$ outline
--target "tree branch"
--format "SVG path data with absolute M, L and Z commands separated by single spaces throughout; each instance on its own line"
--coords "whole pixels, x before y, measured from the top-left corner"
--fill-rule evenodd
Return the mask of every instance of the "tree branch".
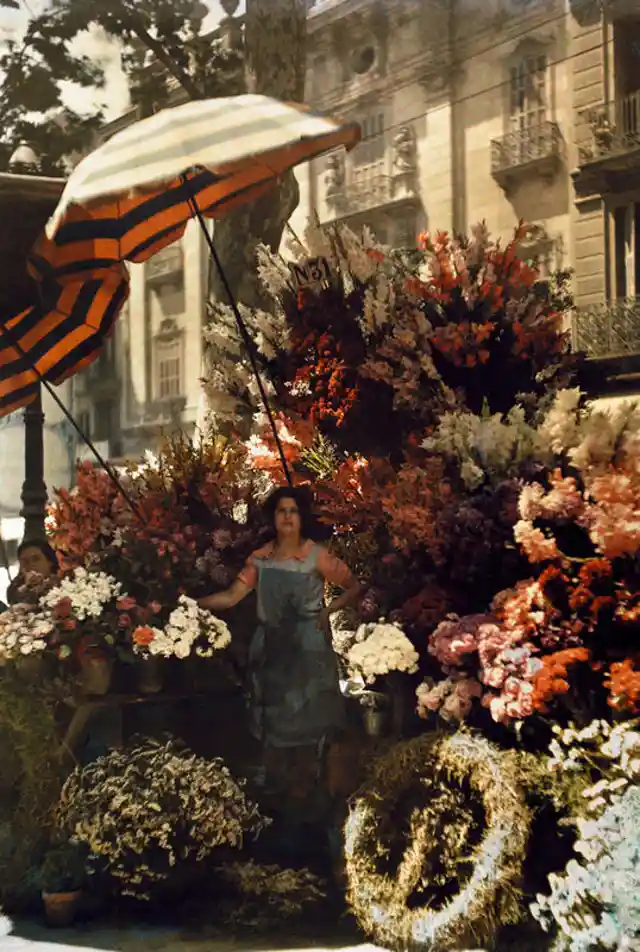
M 132 12 L 125 12 L 123 16 L 124 25 L 134 33 L 147 47 L 180 85 L 191 100 L 203 99 L 204 94 L 187 73 L 180 68 L 172 57 L 168 55 L 161 42 L 154 38 L 145 27 L 140 18 Z

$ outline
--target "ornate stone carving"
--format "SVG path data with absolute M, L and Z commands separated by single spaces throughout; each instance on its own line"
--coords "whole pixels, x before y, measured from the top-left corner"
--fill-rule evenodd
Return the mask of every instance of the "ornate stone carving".
M 325 197 L 327 204 L 333 206 L 337 205 L 344 196 L 346 175 L 344 154 L 338 153 L 334 153 L 328 157 L 324 182 L 325 186 Z
M 411 126 L 403 126 L 394 137 L 393 142 L 392 172 L 394 184 L 394 197 L 402 197 L 416 194 L 417 160 L 417 150 L 415 134 Z

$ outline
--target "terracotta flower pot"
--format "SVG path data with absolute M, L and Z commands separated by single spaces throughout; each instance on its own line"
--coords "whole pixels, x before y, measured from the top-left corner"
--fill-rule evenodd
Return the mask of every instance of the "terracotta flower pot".
M 161 692 L 164 685 L 164 674 L 162 660 L 156 657 L 152 657 L 141 661 L 137 667 L 137 683 L 139 691 L 144 694 L 155 694 Z
M 83 690 L 85 694 L 97 696 L 105 695 L 109 690 L 111 683 L 113 664 L 111 660 L 103 656 L 87 654 L 81 659 L 80 664 Z
M 62 893 L 51 893 L 43 892 L 42 896 L 44 904 L 47 921 L 50 926 L 60 928 L 64 928 L 72 925 L 75 920 L 82 895 L 82 890 Z

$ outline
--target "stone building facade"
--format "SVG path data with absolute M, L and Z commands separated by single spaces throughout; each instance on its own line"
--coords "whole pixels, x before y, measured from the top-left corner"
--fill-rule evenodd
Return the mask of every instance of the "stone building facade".
M 299 235 L 312 213 L 325 222 L 341 220 L 370 225 L 381 239 L 396 246 L 413 245 L 420 230 L 466 231 L 483 218 L 493 234 L 507 240 L 520 219 L 532 223 L 521 251 L 541 268 L 543 278 L 556 269 L 575 268 L 574 291 L 578 308 L 574 320 L 575 340 L 596 358 L 594 380 L 603 379 L 602 390 L 639 390 L 632 372 L 640 337 L 635 298 L 640 272 L 640 72 L 634 65 L 640 54 L 640 4 L 635 0 L 617 0 L 638 8 L 636 13 L 603 13 L 601 0 L 309 0 L 307 102 L 320 111 L 362 123 L 363 140 L 352 153 L 327 156 L 298 169 L 301 202 L 290 223 Z M 132 296 L 109 352 L 76 389 L 76 406 L 95 437 L 108 439 L 110 455 L 131 455 L 153 446 L 163 430 L 196 424 L 200 399 L 201 334 L 208 280 L 207 258 L 200 233 L 191 225 L 182 244 L 132 270 Z
M 607 4 L 570 0 L 575 152 L 572 173 L 575 198 L 573 206 L 573 260 L 579 309 L 575 319 L 576 345 L 589 350 L 604 377 L 616 382 L 618 391 L 640 391 L 640 5 L 632 0 L 611 0 Z

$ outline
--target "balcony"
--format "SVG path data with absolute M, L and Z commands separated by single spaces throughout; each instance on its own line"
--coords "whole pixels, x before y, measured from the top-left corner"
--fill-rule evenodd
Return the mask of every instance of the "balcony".
M 98 358 L 88 367 L 84 375 L 85 379 L 85 393 L 93 399 L 105 399 L 119 397 L 120 387 L 115 363 L 111 356 L 102 351 Z
M 620 190 L 632 187 L 640 172 L 640 90 L 614 101 L 580 113 L 577 132 L 578 156 L 579 169 L 575 176 L 577 188 L 583 192 L 608 190 L 612 185 Z
M 348 179 L 326 194 L 327 216 L 330 220 L 359 217 L 357 216 L 391 217 L 420 204 L 420 200 L 414 171 L 410 169 L 394 175 L 388 175 L 378 171 L 374 173 L 364 172 L 358 169 L 352 169 Z
M 513 131 L 491 141 L 491 173 L 494 179 L 506 193 L 519 184 L 535 176 L 548 180 L 554 179 L 564 163 L 565 153 L 564 142 L 558 123 L 551 121 L 543 121 L 530 127 Z
M 582 390 L 592 398 L 608 396 L 626 397 L 630 396 L 635 398 L 640 390 L 640 296 L 582 309 L 573 314 L 573 350 L 583 352 L 588 359 L 580 366 L 578 382 Z
M 575 350 L 583 352 L 591 359 L 616 358 L 631 356 L 640 356 L 640 297 L 617 300 L 613 302 L 579 310 L 575 313 L 573 323 L 573 345 Z
M 181 285 L 183 278 L 183 270 L 184 266 L 183 251 L 181 245 L 172 245 L 153 256 L 146 264 L 146 279 L 148 284 L 155 287 L 167 284 Z

